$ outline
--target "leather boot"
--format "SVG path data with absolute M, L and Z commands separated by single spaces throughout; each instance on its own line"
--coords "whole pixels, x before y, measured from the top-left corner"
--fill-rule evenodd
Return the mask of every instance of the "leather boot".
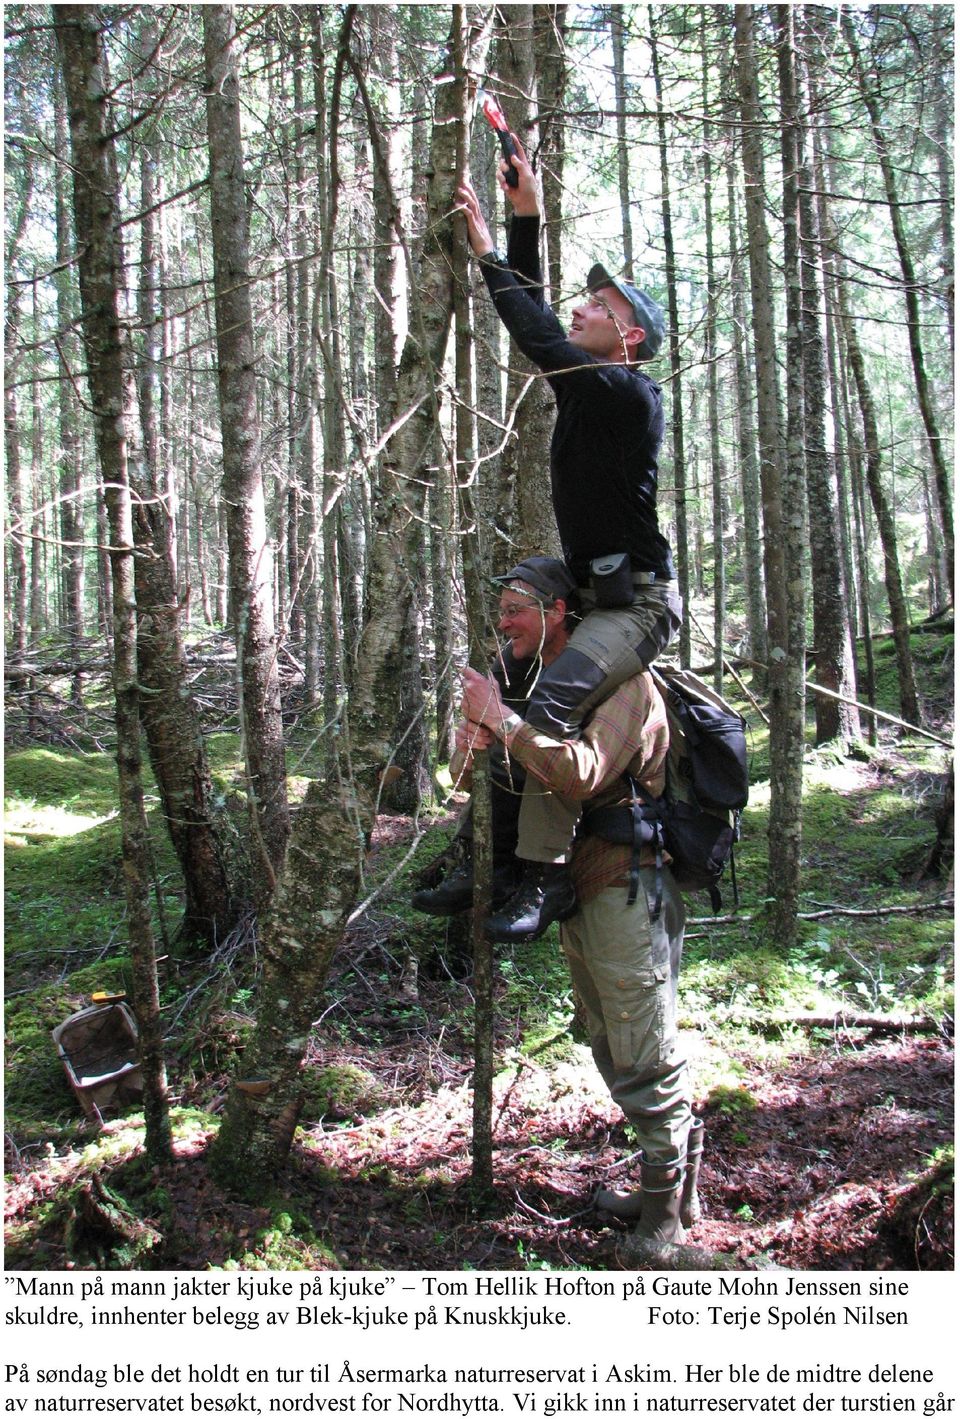
M 520 885 L 503 908 L 487 919 L 485 933 L 490 940 L 500 942 L 529 942 L 541 936 L 554 921 L 563 921 L 576 912 L 576 896 L 567 864 L 528 862 L 523 863 L 524 870 Z
M 421 888 L 412 895 L 411 904 L 415 910 L 436 916 L 451 916 L 471 908 L 473 893 L 473 872 L 472 861 L 468 859 L 457 867 L 434 888 Z
M 473 858 L 469 856 L 434 888 L 421 888 L 412 895 L 411 904 L 414 909 L 429 914 L 439 916 L 451 916 L 470 909 L 473 899 Z M 495 907 L 508 901 L 517 886 L 516 859 L 511 858 L 507 862 L 495 863 L 492 884 L 492 902 Z
M 704 1140 L 704 1122 L 702 1118 L 694 1117 L 687 1139 L 687 1150 L 680 1209 L 680 1220 L 685 1229 L 694 1226 L 700 1220 L 702 1209 L 698 1193 L 698 1183 Z

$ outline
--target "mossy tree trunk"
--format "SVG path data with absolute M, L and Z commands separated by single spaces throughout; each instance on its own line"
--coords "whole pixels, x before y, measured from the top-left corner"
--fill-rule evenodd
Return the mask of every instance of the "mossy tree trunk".
M 117 167 L 108 105 L 110 86 L 106 70 L 99 9 L 81 5 L 51 6 L 68 99 L 83 331 L 100 472 L 105 488 L 113 598 L 113 686 L 115 695 L 123 872 L 131 953 L 134 1002 L 138 1020 L 144 1091 L 147 1153 L 156 1163 L 169 1158 L 170 1136 L 155 954 L 150 915 L 150 864 L 141 772 L 133 534 L 130 489 L 132 464 L 136 463 L 136 403 L 129 333 L 120 320 L 123 260 L 121 251 Z
M 243 1077 L 232 1088 L 220 1134 L 210 1153 L 214 1173 L 235 1190 L 251 1195 L 266 1188 L 288 1155 L 300 1109 L 300 1070 L 334 950 L 340 940 L 362 880 L 362 865 L 377 807 L 381 771 L 394 754 L 402 640 L 415 588 L 403 560 L 409 521 L 423 510 L 424 458 L 431 449 L 437 384 L 446 349 L 453 298 L 453 224 L 450 218 L 456 181 L 456 125 L 450 122 L 455 101 L 449 84 L 438 87 L 432 135 L 427 233 L 416 273 L 417 311 L 402 356 L 397 389 L 398 409 L 416 411 L 390 442 L 371 553 L 368 612 L 349 701 L 341 759 L 325 780 L 312 784 L 300 809 L 277 890 L 263 926 L 263 979 L 257 1007 L 257 1026 L 243 1061 Z M 467 24 L 471 71 L 483 69 L 491 13 L 470 9 Z

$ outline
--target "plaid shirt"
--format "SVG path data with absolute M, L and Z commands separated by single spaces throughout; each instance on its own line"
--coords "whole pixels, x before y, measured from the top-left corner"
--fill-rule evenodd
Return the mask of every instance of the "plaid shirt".
M 556 741 L 520 720 L 510 721 L 504 741 L 509 751 L 530 773 L 554 793 L 586 803 L 592 808 L 630 801 L 622 775 L 626 770 L 655 798 L 663 792 L 669 735 L 665 706 L 649 674 L 644 671 L 625 682 L 592 712 L 579 739 Z M 628 886 L 631 848 L 592 836 L 577 839 L 570 864 L 579 900 L 586 901 L 608 886 Z M 653 866 L 656 856 L 648 845 L 640 851 L 640 865 Z

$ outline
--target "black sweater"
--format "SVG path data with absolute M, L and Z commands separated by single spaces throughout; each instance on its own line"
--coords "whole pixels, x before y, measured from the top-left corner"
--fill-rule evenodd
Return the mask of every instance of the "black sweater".
M 587 586 L 589 560 L 610 553 L 629 551 L 634 571 L 655 571 L 659 577 L 672 578 L 675 573 L 669 545 L 659 530 L 656 512 L 657 458 L 664 435 L 661 388 L 638 367 L 602 363 L 570 342 L 553 311 L 545 304 L 539 254 L 539 217 L 512 217 L 506 262 L 495 253 L 481 258 L 480 266 L 499 315 L 522 352 L 547 375 L 558 406 L 551 446 L 551 480 L 553 501 L 563 554 L 578 585 Z

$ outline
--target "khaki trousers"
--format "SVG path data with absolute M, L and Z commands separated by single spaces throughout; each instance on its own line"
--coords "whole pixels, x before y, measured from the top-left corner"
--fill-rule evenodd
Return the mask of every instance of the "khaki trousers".
M 640 869 L 644 889 L 630 907 L 625 887 L 608 888 L 586 903 L 561 927 L 561 939 L 575 987 L 584 1005 L 594 1060 L 613 1098 L 637 1132 L 639 1143 L 647 1161 L 669 1163 L 684 1155 L 692 1115 L 685 1059 L 680 1052 L 676 1024 L 676 1000 L 685 915 L 682 900 L 669 868 L 663 868 L 663 903 L 658 921 L 651 922 L 648 901 L 655 892 L 655 871 Z

